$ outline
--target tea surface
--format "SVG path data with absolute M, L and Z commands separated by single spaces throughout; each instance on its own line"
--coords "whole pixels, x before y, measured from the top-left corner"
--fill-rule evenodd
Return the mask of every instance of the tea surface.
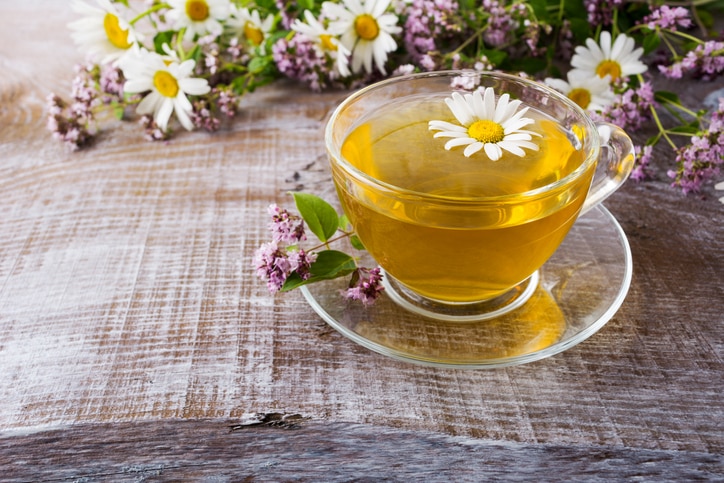
M 333 173 L 342 204 L 365 247 L 386 272 L 417 293 L 433 299 L 452 302 L 470 302 L 494 298 L 525 280 L 553 254 L 575 221 L 590 184 L 592 168 L 575 182 L 540 199 L 529 199 L 519 194 L 544 186 L 563 178 L 581 165 L 585 155 L 574 143 L 578 139 L 562 130 L 555 121 L 532 109 L 525 116 L 535 118 L 535 124 L 526 128 L 542 135 L 533 139 L 541 148 L 537 151 L 528 150 L 524 158 L 506 152 L 499 161 L 490 161 L 482 151 L 466 159 L 462 148 L 444 149 L 445 139 L 434 139 L 427 122 L 434 119 L 456 122 L 443 100 L 445 96 L 434 97 L 409 97 L 387 105 L 366 119 L 349 134 L 342 147 L 343 158 L 367 174 L 394 187 L 448 198 L 446 202 L 439 203 L 406 193 L 396 196 L 349 179 L 342 169 L 334 166 Z M 500 202 L 476 203 L 468 200 L 510 195 Z

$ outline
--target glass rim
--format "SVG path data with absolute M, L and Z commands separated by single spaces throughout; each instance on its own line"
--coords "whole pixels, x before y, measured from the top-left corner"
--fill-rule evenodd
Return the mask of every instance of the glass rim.
M 385 79 L 363 87 L 347 96 L 333 111 L 326 124 L 324 137 L 326 150 L 334 162 L 351 176 L 366 185 L 398 197 L 417 198 L 439 203 L 472 204 L 503 203 L 507 201 L 521 203 L 521 198 L 528 199 L 546 196 L 572 183 L 585 173 L 600 156 L 601 138 L 594 122 L 583 109 L 567 97 L 550 87 L 540 82 L 500 72 L 467 70 L 445 70 L 410 74 Z M 348 106 L 369 93 L 383 88 L 389 85 L 411 80 L 427 78 L 447 77 L 451 78 L 460 76 L 497 78 L 521 84 L 527 87 L 540 90 L 574 112 L 577 118 L 585 125 L 587 135 L 593 138 L 583 142 L 590 145 L 586 158 L 576 169 L 562 178 L 546 185 L 526 191 L 502 195 L 474 197 L 470 196 L 462 197 L 439 195 L 408 189 L 376 179 L 353 165 L 341 155 L 341 145 L 337 146 L 333 139 L 334 122 Z M 450 92 L 469 92 L 462 89 L 451 89 Z

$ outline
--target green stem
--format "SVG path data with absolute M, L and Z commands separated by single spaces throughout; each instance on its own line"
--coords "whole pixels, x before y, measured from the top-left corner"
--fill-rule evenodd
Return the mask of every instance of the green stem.
M 147 10 L 138 15 L 128 22 L 131 25 L 133 25 L 140 20 L 145 17 L 157 11 L 167 8 L 171 8 L 170 4 L 163 3 L 155 5 Z

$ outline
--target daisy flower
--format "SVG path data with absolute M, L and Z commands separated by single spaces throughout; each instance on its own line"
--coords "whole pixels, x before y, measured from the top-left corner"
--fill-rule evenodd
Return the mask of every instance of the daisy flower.
M 723 181 L 716 184 L 715 187 L 716 190 L 724 190 L 724 181 Z M 719 198 L 720 203 L 724 203 L 724 196 L 723 196 Z
M 634 39 L 621 33 L 613 43 L 610 32 L 602 31 L 600 35 L 600 40 L 598 45 L 593 38 L 586 39 L 586 46 L 577 46 L 570 65 L 577 71 L 589 77 L 597 76 L 603 78 L 608 75 L 611 81 L 615 83 L 619 78 L 644 73 L 648 67 L 640 61 L 643 51 L 642 47 L 634 49 L 635 45 Z
M 274 17 L 271 13 L 262 21 L 258 10 L 251 10 L 244 8 L 233 8 L 232 15 L 227 24 L 236 30 L 238 35 L 246 39 L 252 46 L 262 46 L 263 41 L 269 36 L 274 23 Z
M 230 0 L 168 0 L 168 3 L 171 8 L 166 15 L 175 30 L 185 28 L 184 40 L 189 41 L 193 40 L 195 35 L 201 37 L 207 34 L 211 34 L 217 36 L 221 34 L 223 30 L 221 22 L 228 18 L 230 11 Z
M 335 64 L 338 71 L 341 76 L 346 77 L 350 75 L 350 71 L 348 66 L 351 53 L 345 46 L 340 43 L 339 39 L 332 35 L 314 16 L 309 10 L 305 10 L 304 15 L 306 23 L 298 19 L 295 20 L 291 27 L 294 31 L 310 40 L 318 48 L 320 52 L 328 52 L 331 56 L 335 58 Z
M 397 25 L 398 17 L 391 13 L 385 13 L 390 4 L 391 0 L 368 0 L 362 5 L 359 0 L 343 0 L 341 5 L 325 1 L 322 6 L 323 13 L 332 20 L 328 30 L 336 35 L 341 35 L 341 44 L 352 53 L 352 70 L 356 73 L 360 72 L 362 65 L 368 74 L 373 72 L 372 61 L 382 74 L 386 74 L 384 65 L 387 60 L 387 54 L 397 49 L 397 45 L 392 35 L 400 32 L 401 28 Z
M 131 55 L 124 57 L 120 65 L 127 80 L 124 86 L 124 93 L 148 93 L 137 106 L 137 112 L 142 115 L 153 114 L 154 121 L 165 132 L 171 115 L 174 111 L 178 119 L 187 130 L 193 130 L 193 123 L 190 118 L 193 108 L 186 95 L 202 95 L 207 93 L 211 90 L 206 79 L 190 77 L 195 65 L 195 61 L 187 60 L 181 63 L 169 60 L 154 52 L 138 49 Z
M 496 103 L 494 89 L 489 87 L 482 95 L 479 89 L 471 94 L 462 95 L 455 91 L 451 97 L 444 100 L 460 124 L 437 120 L 430 121 L 428 126 L 430 131 L 437 131 L 433 137 L 451 138 L 445 145 L 446 150 L 465 145 L 464 156 L 469 157 L 482 149 L 492 161 L 497 161 L 503 156 L 503 149 L 522 158 L 525 154 L 524 148 L 536 151 L 540 148 L 531 141 L 533 135 L 540 135 L 521 128 L 534 123 L 534 119 L 523 117 L 528 107 L 516 112 L 521 104 L 519 100 L 510 101 L 510 97 L 507 93 L 500 96 Z
M 601 78 L 597 76 L 587 76 L 575 71 L 570 71 L 567 76 L 567 82 L 561 79 L 549 78 L 545 78 L 545 83 L 564 94 L 584 110 L 593 111 L 601 111 L 606 107 L 612 104 L 615 99 L 615 95 L 610 86 L 610 78 L 607 76 Z
M 85 3 L 79 0 L 74 0 L 70 3 L 73 11 L 85 16 L 67 25 L 73 31 L 71 36 L 81 49 L 90 56 L 91 60 L 104 64 L 116 61 L 128 52 L 131 47 L 140 40 L 137 34 L 129 23 L 123 19 L 116 7 L 108 0 L 96 0 L 97 7 Z

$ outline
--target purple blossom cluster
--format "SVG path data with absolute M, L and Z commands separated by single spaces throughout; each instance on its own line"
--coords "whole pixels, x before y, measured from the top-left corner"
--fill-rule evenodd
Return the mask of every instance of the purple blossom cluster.
M 677 169 L 668 171 L 668 176 L 674 180 L 672 186 L 681 188 L 684 193 L 698 192 L 704 182 L 717 176 L 724 161 L 724 98 L 720 98 L 718 109 L 713 113 L 707 130 L 691 138 L 691 143 L 678 149 L 676 159 Z
M 453 0 L 412 0 L 403 13 L 407 16 L 404 27 L 404 45 L 412 61 L 420 64 L 428 70 L 433 70 L 436 66 L 435 62 L 429 56 L 438 50 L 437 41 L 444 40 L 446 34 L 460 31 L 460 27 L 454 20 L 454 16 L 458 9 L 458 3 Z
M 648 170 L 653 154 L 653 146 L 649 145 L 643 146 L 636 145 L 635 148 L 636 162 L 630 176 L 634 181 L 642 181 L 648 178 L 649 175 Z
M 615 101 L 604 109 L 600 114 L 591 114 L 594 118 L 612 123 L 620 127 L 625 130 L 634 131 L 640 129 L 651 117 L 651 109 L 656 106 L 654 98 L 654 91 L 651 83 L 647 81 L 642 83 L 638 88 L 629 87 L 624 89 L 622 93 L 618 94 Z
M 298 242 L 306 239 L 303 220 L 299 217 L 290 213 L 273 203 L 268 209 L 268 213 L 272 216 L 268 227 L 272 235 L 272 241 L 264 244 L 255 252 L 254 261 L 257 275 L 263 280 L 267 280 L 267 286 L 270 292 L 274 293 L 280 290 L 289 276 L 295 271 L 302 280 L 306 280 L 311 276 L 310 269 L 311 265 L 316 259 L 316 254 L 312 252 L 308 253 L 297 246 Z
M 163 141 L 169 139 L 170 135 L 170 131 L 165 131 L 159 127 L 151 115 L 144 115 L 139 118 L 139 124 L 143 127 L 144 131 L 144 136 L 146 140 L 151 141 Z
M 369 269 L 361 267 L 354 272 L 348 288 L 343 291 L 343 295 L 348 299 L 361 301 L 365 305 L 370 305 L 374 303 L 384 289 L 382 285 L 382 276 L 380 267 Z
M 487 27 L 483 35 L 484 40 L 493 47 L 502 47 L 510 40 L 512 31 L 517 25 L 510 12 L 506 9 L 504 4 L 497 0 L 483 0 L 482 4 L 484 11 L 490 15 L 487 21 Z
M 305 83 L 311 89 L 316 92 L 335 85 L 338 77 L 334 67 L 334 59 L 316 47 L 313 42 L 301 35 L 295 35 L 290 39 L 282 38 L 273 45 L 273 58 L 279 72 L 290 78 Z
M 221 116 L 228 118 L 232 118 L 236 115 L 239 101 L 238 97 L 231 88 L 225 86 L 213 87 L 208 95 L 202 97 L 198 97 L 193 103 L 193 110 L 191 115 L 191 119 L 195 128 L 203 129 L 209 132 L 213 132 L 219 129 L 222 121 Z
M 669 66 L 659 66 L 659 70 L 666 76 L 670 78 L 678 79 L 687 73 L 704 80 L 710 80 L 724 72 L 724 42 L 718 41 L 708 41 L 699 45 L 694 49 L 688 52 L 681 61 L 673 63 Z
M 88 65 L 77 65 L 75 69 L 76 74 L 72 82 L 71 95 L 71 101 L 67 102 L 55 94 L 50 94 L 47 98 L 48 115 L 47 120 L 47 128 L 53 133 L 53 137 L 61 141 L 73 151 L 87 144 L 94 134 L 92 125 L 94 121 L 93 109 L 99 102 L 95 83 L 94 74 L 97 70 L 93 64 Z
M 584 5 L 586 9 L 588 22 L 592 25 L 604 26 L 609 26 L 613 24 L 614 14 L 615 11 L 621 8 L 624 2 L 623 0 L 584 0 Z
M 641 23 L 646 25 L 649 29 L 654 30 L 657 28 L 675 31 L 680 27 L 685 29 L 690 27 L 692 23 L 690 18 L 689 11 L 682 7 L 678 7 L 672 8 L 667 5 L 663 5 L 652 11 L 652 13 L 644 18 Z

